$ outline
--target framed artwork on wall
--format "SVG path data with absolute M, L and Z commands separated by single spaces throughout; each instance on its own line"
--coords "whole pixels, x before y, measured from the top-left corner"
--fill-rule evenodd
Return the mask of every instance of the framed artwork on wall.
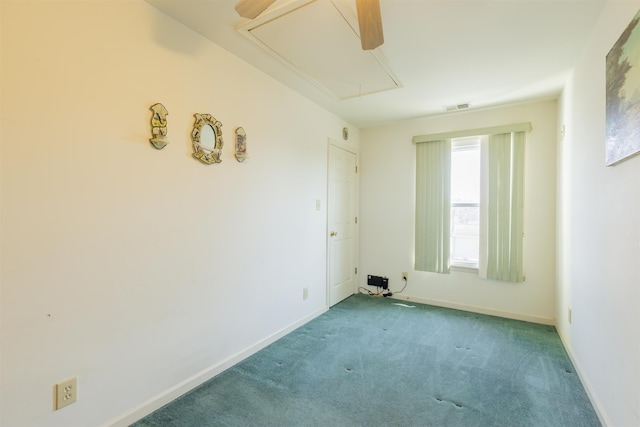
M 612 166 L 640 153 L 640 24 L 640 10 L 634 17 L 606 56 L 606 129 L 605 158 L 607 166 Z

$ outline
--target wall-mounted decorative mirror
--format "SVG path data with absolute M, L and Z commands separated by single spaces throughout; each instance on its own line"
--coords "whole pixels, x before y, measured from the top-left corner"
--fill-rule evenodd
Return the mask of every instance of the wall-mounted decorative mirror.
M 222 162 L 221 158 L 223 143 L 222 132 L 221 130 L 222 124 L 209 114 L 195 114 L 195 121 L 192 133 L 192 140 L 194 151 L 193 156 L 206 164 L 218 163 Z
M 236 135 L 235 152 L 236 159 L 240 162 L 242 162 L 248 157 L 247 153 L 246 140 L 246 133 L 242 127 L 238 127 L 235 132 Z
M 149 140 L 157 150 L 165 147 L 169 142 L 166 137 L 167 133 L 167 122 L 166 117 L 169 113 L 161 103 L 157 103 L 150 107 L 153 113 L 151 119 L 152 133 L 152 138 Z

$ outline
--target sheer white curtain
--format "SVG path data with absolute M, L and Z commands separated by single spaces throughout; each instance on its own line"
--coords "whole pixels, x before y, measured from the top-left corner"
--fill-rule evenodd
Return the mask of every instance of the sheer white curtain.
M 486 225 L 486 240 L 481 243 L 480 275 L 489 279 L 516 282 L 522 282 L 524 274 L 523 269 L 523 216 L 525 132 L 506 133 L 489 135 L 486 153 L 486 190 L 487 196 L 486 211 L 487 217 L 483 221 Z
M 450 202 L 451 162 L 451 139 L 440 140 L 417 144 L 416 149 L 416 208 L 415 265 L 416 270 L 440 273 L 450 273 Z

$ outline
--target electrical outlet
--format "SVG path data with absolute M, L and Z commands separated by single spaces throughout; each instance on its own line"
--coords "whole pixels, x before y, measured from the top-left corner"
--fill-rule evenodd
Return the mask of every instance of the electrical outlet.
M 77 378 L 73 378 L 66 381 L 56 384 L 56 396 L 55 409 L 58 410 L 72 403 L 76 402 L 77 398 Z
M 409 280 L 408 279 L 408 272 L 402 272 L 402 279 L 405 281 Z
M 303 300 L 307 300 L 308 298 L 308 288 L 303 288 Z
M 572 310 L 569 306 L 568 311 L 568 321 L 570 325 L 572 322 Z

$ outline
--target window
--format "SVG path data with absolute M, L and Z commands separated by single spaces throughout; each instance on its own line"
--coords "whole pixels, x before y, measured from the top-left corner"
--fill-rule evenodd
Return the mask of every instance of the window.
M 480 184 L 480 166 L 481 162 L 480 137 L 452 139 L 451 148 L 451 179 L 450 198 L 451 202 L 450 237 L 450 264 L 454 266 L 473 268 L 477 269 L 479 264 L 480 208 L 481 189 Z
M 416 145 L 416 189 L 415 270 L 449 274 L 451 266 L 476 268 L 482 278 L 522 283 L 524 279 L 523 248 L 524 161 L 526 132 L 532 129 L 530 123 L 511 125 L 467 131 L 416 136 L 412 139 Z

